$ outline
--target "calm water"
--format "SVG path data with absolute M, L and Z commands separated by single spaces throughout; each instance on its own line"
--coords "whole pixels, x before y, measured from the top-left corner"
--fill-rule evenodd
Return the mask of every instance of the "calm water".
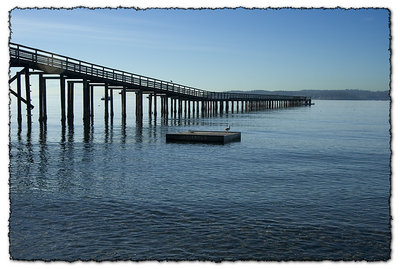
M 390 140 L 389 101 L 317 101 L 315 106 L 240 114 L 232 114 L 211 118 L 197 118 L 179 121 L 170 119 L 166 125 L 158 118 L 156 124 L 145 117 L 142 128 L 136 127 L 134 117 L 128 115 L 126 127 L 121 126 L 118 107 L 113 124 L 104 125 L 102 103 L 98 100 L 96 120 L 92 129 L 83 129 L 80 114 L 81 106 L 76 106 L 75 128 L 60 127 L 57 102 L 49 102 L 48 111 L 56 110 L 49 117 L 47 129 L 40 132 L 35 114 L 31 136 L 27 134 L 25 126 L 19 137 L 15 125 L 15 109 L 11 106 L 10 163 L 10 251 L 12 259 L 77 260 L 306 260 L 386 260 L 390 258 Z M 242 132 L 242 142 L 223 145 L 183 144 L 165 144 L 165 133 L 192 130 L 223 130 L 228 122 L 232 130 Z

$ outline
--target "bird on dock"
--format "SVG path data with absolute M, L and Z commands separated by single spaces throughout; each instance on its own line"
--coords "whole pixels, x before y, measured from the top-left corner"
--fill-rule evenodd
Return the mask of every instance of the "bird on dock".
M 230 129 L 230 125 L 228 123 L 228 127 L 225 128 L 225 130 L 227 133 Z

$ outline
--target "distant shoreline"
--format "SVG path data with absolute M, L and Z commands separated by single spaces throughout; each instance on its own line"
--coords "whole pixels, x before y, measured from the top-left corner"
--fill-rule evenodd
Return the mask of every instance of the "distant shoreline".
M 264 90 L 242 91 L 227 91 L 234 93 L 241 93 L 245 92 L 255 94 L 263 94 L 280 95 L 303 96 L 311 97 L 311 99 L 316 100 L 368 100 L 385 101 L 390 100 L 390 95 L 389 91 L 373 91 L 359 90 L 348 89 L 344 90 L 310 90 L 288 91 L 268 91 Z

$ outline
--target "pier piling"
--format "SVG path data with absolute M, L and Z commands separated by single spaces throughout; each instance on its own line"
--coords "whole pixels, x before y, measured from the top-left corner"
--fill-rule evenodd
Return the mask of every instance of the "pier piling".
M 73 109 L 74 99 L 74 83 L 72 82 L 68 82 L 67 85 L 67 119 L 69 124 L 71 124 L 73 123 L 74 115 Z
M 17 115 L 18 129 L 21 130 L 22 122 L 22 106 L 21 97 L 22 99 L 21 92 L 21 76 L 22 75 L 18 74 L 17 79 Z
M 109 110 L 108 112 L 109 108 L 108 109 L 109 101 L 109 90 L 108 83 L 105 83 L 104 88 L 104 104 L 105 108 L 104 115 L 105 120 L 108 121 L 109 115 Z
M 66 118 L 65 111 L 66 113 L 65 100 L 65 78 L 63 74 L 61 74 L 60 77 L 60 93 L 61 111 L 61 121 L 64 126 Z

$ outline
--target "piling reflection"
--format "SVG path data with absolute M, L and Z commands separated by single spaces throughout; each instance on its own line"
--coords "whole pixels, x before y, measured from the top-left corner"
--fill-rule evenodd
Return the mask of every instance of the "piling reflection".
M 124 144 L 126 143 L 126 122 L 123 120 L 122 119 L 121 126 L 121 143 Z
M 143 142 L 143 126 L 141 125 L 136 125 L 136 137 L 135 135 L 136 140 L 135 138 L 136 143 L 140 143 Z
M 74 141 L 74 126 L 72 125 L 68 125 L 68 130 L 67 139 L 69 144 L 72 144 Z
M 93 132 L 90 131 L 93 129 L 89 121 L 84 121 L 83 130 L 83 139 L 84 143 L 88 143 L 91 142 L 91 141 L 93 137 Z
M 66 121 L 62 122 L 61 129 L 61 139 L 60 141 L 61 145 L 64 145 L 66 140 L 66 127 L 65 122 Z
M 47 138 L 47 124 L 45 123 L 41 123 L 39 129 L 39 142 L 42 146 L 42 144 L 46 144 Z
M 45 124 L 40 124 L 39 133 L 39 168 L 38 166 L 39 172 L 42 176 L 37 178 L 37 182 L 39 189 L 43 189 L 46 188 L 47 183 L 48 169 L 48 160 L 49 156 L 47 146 L 47 124 L 43 123 Z

